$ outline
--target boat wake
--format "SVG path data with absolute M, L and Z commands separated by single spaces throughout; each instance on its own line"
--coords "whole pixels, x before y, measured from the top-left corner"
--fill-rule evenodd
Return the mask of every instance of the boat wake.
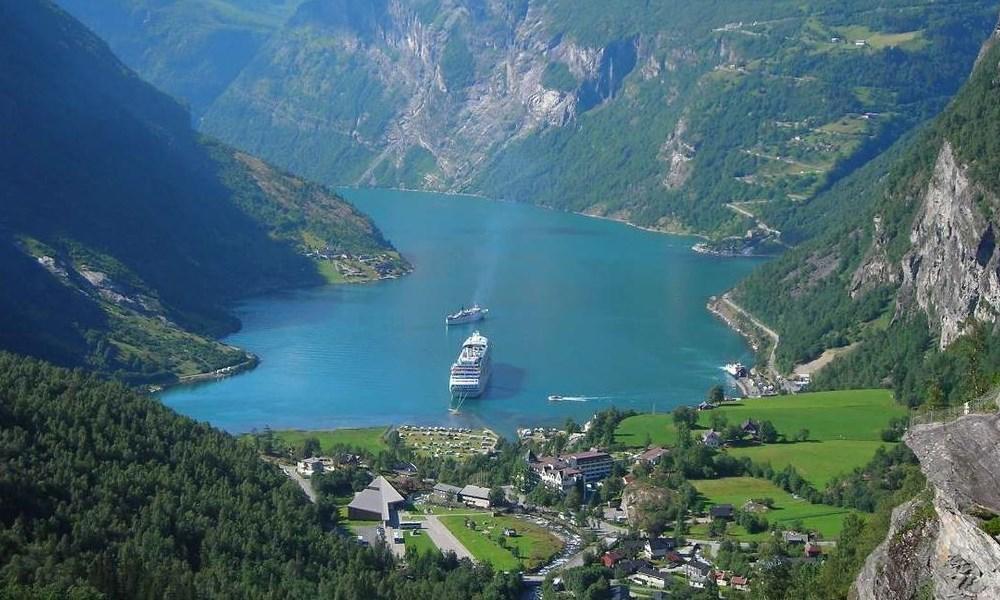
M 586 402 L 596 400 L 604 400 L 613 399 L 613 396 L 566 396 L 552 395 L 547 399 L 551 402 Z

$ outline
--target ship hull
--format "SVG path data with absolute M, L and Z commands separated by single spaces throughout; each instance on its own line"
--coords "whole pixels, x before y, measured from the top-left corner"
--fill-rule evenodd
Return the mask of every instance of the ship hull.
M 485 318 L 485 314 L 476 314 L 478 315 L 473 315 L 458 317 L 446 317 L 446 325 L 456 325 L 476 322 L 481 321 Z

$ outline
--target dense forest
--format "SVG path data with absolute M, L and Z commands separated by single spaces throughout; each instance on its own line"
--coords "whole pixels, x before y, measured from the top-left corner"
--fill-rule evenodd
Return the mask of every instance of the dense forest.
M 0 471 L 0 596 L 11 598 L 99 597 L 128 598 L 302 598 L 325 597 L 342 599 L 409 598 L 516 598 L 517 580 L 449 557 L 424 556 L 401 568 L 386 551 L 367 550 L 324 526 L 322 515 L 276 467 L 261 461 L 256 450 L 217 430 L 172 412 L 156 401 L 93 375 L 55 367 L 33 360 L 0 353 L 0 449 L 5 467 Z

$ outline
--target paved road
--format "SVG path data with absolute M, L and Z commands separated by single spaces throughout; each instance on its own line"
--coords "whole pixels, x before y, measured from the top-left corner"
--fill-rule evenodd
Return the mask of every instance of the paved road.
M 458 558 L 468 558 L 474 561 L 474 557 L 464 546 L 440 521 L 437 515 L 427 515 L 424 523 L 427 533 L 438 548 L 443 552 L 453 551 Z
M 282 465 L 281 468 L 288 476 L 299 484 L 311 502 L 316 503 L 318 498 L 316 493 L 308 480 L 304 478 L 296 471 L 294 467 Z
M 765 325 L 744 309 L 732 301 L 729 292 L 722 295 L 721 300 L 734 310 L 744 316 L 765 333 L 772 338 L 772 345 L 770 355 L 768 361 L 768 370 L 773 378 L 777 381 L 780 374 L 777 368 L 776 359 L 776 352 L 780 339 L 778 333 Z

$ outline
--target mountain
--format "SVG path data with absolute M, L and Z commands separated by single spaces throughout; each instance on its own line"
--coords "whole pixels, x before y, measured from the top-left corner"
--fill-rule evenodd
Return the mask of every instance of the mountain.
M 820 387 L 886 385 L 895 387 L 900 399 L 911 404 L 960 402 L 982 394 L 994 384 L 1000 365 L 1000 336 L 996 330 L 1000 311 L 1000 256 L 996 233 L 1000 225 L 1000 53 L 1000 27 L 983 48 L 972 76 L 941 116 L 893 154 L 897 157 L 885 171 L 871 170 L 858 174 L 823 201 L 829 204 L 853 194 L 856 210 L 827 232 L 765 266 L 740 285 L 733 295 L 742 305 L 779 332 L 778 361 L 784 368 L 816 357 L 829 348 L 852 348 L 820 372 L 814 383 Z
M 251 361 L 243 352 L 210 339 L 239 326 L 225 308 L 234 299 L 274 289 L 322 283 L 330 262 L 309 257 L 335 252 L 380 255 L 397 270 L 406 266 L 368 218 L 331 193 L 192 131 L 188 111 L 126 68 L 99 38 L 62 10 L 45 1 L 35 0 L 0 5 L 0 25 L 9 33 L 0 40 L 0 110 L 4 135 L 0 137 L 0 279 L 10 283 L 0 287 L 0 348 L 42 357 L 65 365 L 97 368 L 136 381 L 164 381 Z
M 354 184 L 465 191 L 616 218 L 663 229 L 741 235 L 760 218 L 781 231 L 784 241 L 795 243 L 809 236 L 793 215 L 841 179 L 859 169 L 941 108 L 960 86 L 995 18 L 995 1 L 906 2 L 729 0 L 710 3 L 626 1 L 585 5 L 567 0 L 380 0 L 362 3 L 345 0 L 276 1 L 261 9 L 261 0 L 220 0 L 208 14 L 185 1 L 108 0 L 100 10 L 81 0 L 62 2 L 110 41 L 134 67 L 198 107 L 200 130 L 298 173 L 329 184 Z M 186 63 L 213 64 L 220 60 L 204 41 L 238 33 L 256 41 L 242 48 L 226 77 L 208 77 L 205 96 L 192 93 Z
M 309 503 L 301 489 L 274 465 L 261 460 L 257 450 L 220 431 L 177 414 L 151 398 L 92 374 L 64 370 L 33 360 L 0 352 L 0 452 L 5 462 L 0 474 L 0 597 L 24 599 L 63 598 L 439 598 L 518 598 L 519 584 L 514 576 L 494 575 L 489 568 L 430 553 L 401 567 L 388 551 L 368 550 L 331 530 L 336 518 L 336 506 Z

